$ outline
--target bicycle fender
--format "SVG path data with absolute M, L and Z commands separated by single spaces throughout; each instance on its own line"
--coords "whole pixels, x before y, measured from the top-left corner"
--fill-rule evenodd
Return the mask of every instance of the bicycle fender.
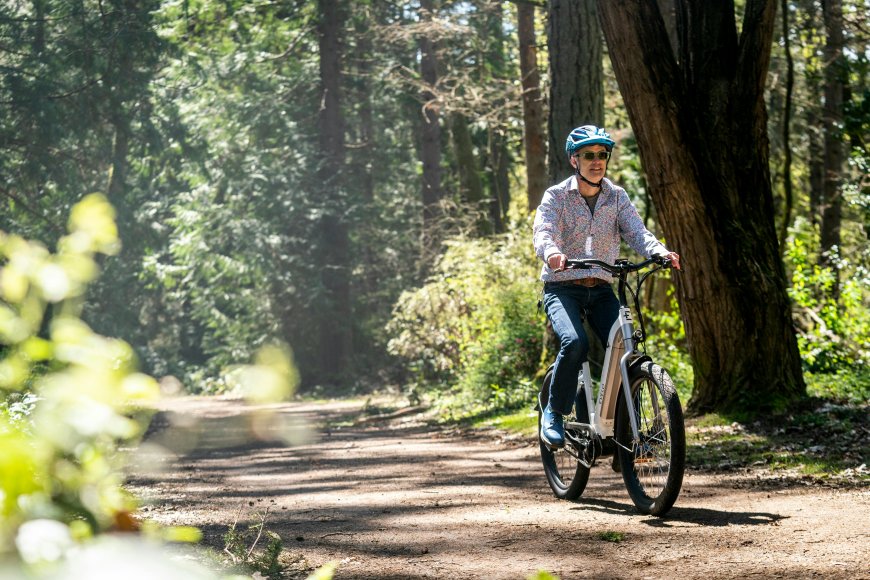
M 628 367 L 629 371 L 633 370 L 638 367 L 642 364 L 646 362 L 653 362 L 651 357 L 647 354 L 643 354 L 630 363 Z

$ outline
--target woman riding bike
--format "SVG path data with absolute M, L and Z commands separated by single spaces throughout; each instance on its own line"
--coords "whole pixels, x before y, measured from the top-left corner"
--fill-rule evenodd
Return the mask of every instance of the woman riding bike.
M 590 124 L 572 130 L 566 141 L 566 152 L 575 174 L 546 191 L 535 215 L 533 239 L 536 254 L 544 263 L 540 276 L 544 284 L 543 305 L 560 344 L 547 404 L 541 413 L 540 437 L 549 447 L 558 448 L 565 446 L 563 416 L 570 414 L 575 398 L 578 373 L 589 352 L 589 340 L 582 324 L 586 318 L 602 343 L 606 343 L 607 334 L 618 315 L 619 303 L 610 285 L 613 276 L 603 269 L 564 270 L 567 259 L 594 258 L 611 264 L 618 258 L 620 238 L 644 257 L 665 256 L 679 270 L 679 255 L 669 250 L 648 231 L 625 190 L 605 177 L 608 162 L 615 142 L 605 130 Z

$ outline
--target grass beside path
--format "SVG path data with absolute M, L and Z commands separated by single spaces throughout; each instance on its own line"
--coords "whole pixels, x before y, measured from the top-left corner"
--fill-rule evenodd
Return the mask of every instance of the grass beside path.
M 869 403 L 835 402 L 822 399 L 812 399 L 802 408 L 790 414 L 746 423 L 735 422 L 715 413 L 687 420 L 687 463 L 690 470 L 750 475 L 759 485 L 794 484 L 819 484 L 833 486 L 870 486 L 870 407 Z M 477 420 L 473 426 L 507 431 L 535 440 L 537 425 L 537 414 L 529 408 L 518 411 Z

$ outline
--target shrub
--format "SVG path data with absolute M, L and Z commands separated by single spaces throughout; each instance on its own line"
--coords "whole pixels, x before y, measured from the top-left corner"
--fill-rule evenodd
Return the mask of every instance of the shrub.
M 413 393 L 421 391 L 435 397 L 450 414 L 464 416 L 496 408 L 509 408 L 530 400 L 533 392 L 530 381 L 540 366 L 544 316 L 535 308 L 538 296 L 537 266 L 529 239 L 529 223 L 519 223 L 506 235 L 483 239 L 456 238 L 447 242 L 445 251 L 423 288 L 402 293 L 387 329 L 395 337 L 387 344 L 390 353 L 403 359 L 411 377 L 408 389 Z
M 113 254 L 119 249 L 113 209 L 101 195 L 90 195 L 73 208 L 69 234 L 59 241 L 56 255 L 40 244 L 0 232 L 0 387 L 5 392 L 0 407 L 0 577 L 91 577 L 115 566 L 136 570 L 137 574 L 156 577 L 213 578 L 213 574 L 190 563 L 178 562 L 163 553 L 164 544 L 140 541 L 137 535 L 118 536 L 110 533 L 140 531 L 158 539 L 179 542 L 198 541 L 200 531 L 187 527 L 162 529 L 136 518 L 137 500 L 123 489 L 125 457 L 123 448 L 135 445 L 143 432 L 153 403 L 160 397 L 157 381 L 136 371 L 136 361 L 131 347 L 124 341 L 97 335 L 79 317 L 87 284 L 98 275 L 97 254 Z M 262 348 L 256 364 L 236 367 L 229 378 L 250 400 L 279 400 L 288 397 L 298 378 L 287 353 L 278 347 Z
M 863 366 L 870 358 L 870 310 L 867 305 L 870 301 L 870 274 L 866 266 L 870 252 L 867 248 L 848 259 L 833 255 L 830 267 L 820 266 L 810 250 L 812 240 L 808 241 L 809 233 L 800 229 L 808 224 L 799 221 L 788 242 L 786 256 L 792 267 L 792 285 L 789 292 L 793 302 L 799 347 L 805 369 L 812 372 L 834 372 L 844 367 Z M 832 291 L 838 283 L 839 297 Z

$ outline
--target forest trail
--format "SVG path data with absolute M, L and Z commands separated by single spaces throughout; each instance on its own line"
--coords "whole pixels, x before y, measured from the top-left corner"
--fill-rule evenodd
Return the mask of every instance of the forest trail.
M 363 419 L 362 402 L 291 403 L 254 407 L 232 399 L 191 397 L 166 400 L 135 462 L 128 487 L 145 500 L 144 516 L 166 525 L 195 525 L 204 531 L 204 543 L 220 551 L 224 546 L 222 536 L 237 518 L 246 527 L 266 511 L 266 529 L 279 534 L 284 541 L 287 578 L 302 578 L 325 562 L 338 561 L 335 579 L 523 579 L 541 569 L 567 580 L 575 578 L 809 578 L 870 578 L 870 488 L 837 489 L 768 480 L 753 472 L 716 474 L 688 471 L 679 500 L 665 519 L 637 514 L 620 478 L 606 463 L 594 467 L 585 495 L 577 502 L 556 501 L 547 485 L 535 442 L 487 430 L 461 430 L 432 426 L 413 413 Z M 157 442 L 175 451 L 164 456 L 151 452 L 148 442 Z

